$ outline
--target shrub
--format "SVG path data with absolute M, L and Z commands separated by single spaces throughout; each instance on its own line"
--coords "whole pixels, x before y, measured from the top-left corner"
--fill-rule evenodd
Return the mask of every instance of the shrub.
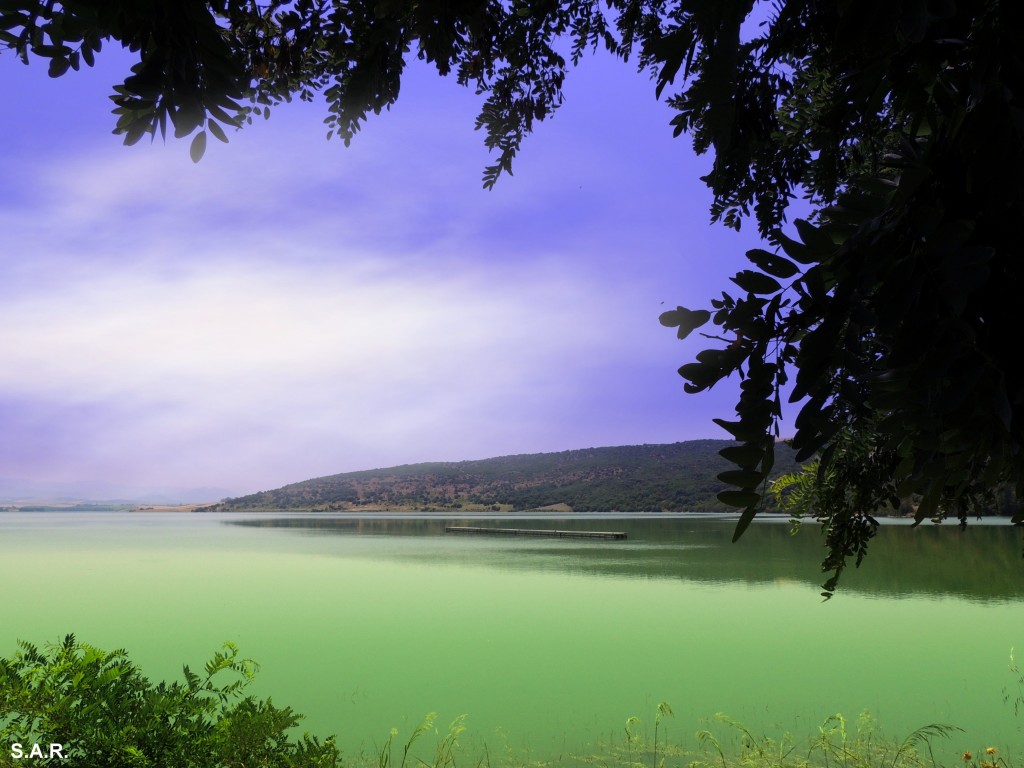
M 62 642 L 43 651 L 28 642 L 19 642 L 20 651 L 0 661 L 0 766 L 25 765 L 33 745 L 40 744 L 43 757 L 31 760 L 33 768 L 48 765 L 81 768 L 336 768 L 339 755 L 332 736 L 322 742 L 307 734 L 294 742 L 288 733 L 302 717 L 291 710 L 243 694 L 259 667 L 251 660 L 238 658 L 237 646 L 229 642 L 205 664 L 202 676 L 184 666 L 184 682 L 153 684 L 128 657 L 126 650 L 107 652 L 77 641 L 74 635 L 67 635 Z M 60 751 L 51 758 L 49 744 L 59 743 Z M 20 744 L 23 755 L 16 755 L 13 744 Z

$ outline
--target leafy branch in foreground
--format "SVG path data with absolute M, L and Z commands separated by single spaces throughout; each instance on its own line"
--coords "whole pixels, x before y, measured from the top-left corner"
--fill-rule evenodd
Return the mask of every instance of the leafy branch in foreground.
M 302 718 L 295 712 L 243 694 L 258 669 L 254 661 L 238 658 L 238 648 L 229 642 L 204 666 L 203 675 L 183 667 L 184 682 L 152 684 L 129 659 L 126 650 L 103 651 L 67 635 L 62 642 L 42 650 L 28 642 L 19 642 L 20 649 L 11 658 L 0 658 L 0 743 L 61 743 L 63 759 L 51 764 L 79 768 L 230 768 L 234 766 L 260 766 L 264 768 L 336 768 L 340 756 L 332 737 L 322 741 L 307 734 L 294 742 L 288 733 Z M 231 682 L 220 682 L 224 674 L 235 676 Z M 49 765 L 50 760 L 32 760 L 37 765 Z
M 870 441 L 862 435 L 843 433 L 835 441 L 836 460 L 826 465 L 816 458 L 800 470 L 778 477 L 769 487 L 781 509 L 790 514 L 795 529 L 804 517 L 815 516 L 821 521 L 827 553 L 821 569 L 832 574 L 823 586 L 822 596 L 828 599 L 833 595 L 848 558 L 854 558 L 855 566 L 859 567 L 867 553 L 868 543 L 877 534 L 879 523 L 872 514 L 882 504 L 892 503 L 898 508 L 899 501 L 892 501 L 894 490 L 885 467 L 872 452 Z
M 911 9 L 901 4 L 779 4 L 766 34 L 742 52 L 768 72 L 781 65 L 794 72 L 785 85 L 760 101 L 760 111 L 737 103 L 736 112 L 753 121 L 760 113 L 768 127 L 762 144 L 715 143 L 743 153 L 759 147 L 778 162 L 790 161 L 816 210 L 808 220 L 796 220 L 788 235 L 781 209 L 758 219 L 774 251 L 755 249 L 746 254 L 753 267 L 731 278 L 741 292 L 711 301 L 711 309 L 678 308 L 660 317 L 683 337 L 711 322 L 718 329 L 706 336 L 719 344 L 680 369 L 688 393 L 706 390 L 735 373 L 741 380 L 736 421 L 715 420 L 742 444 L 727 456 L 738 468 L 719 477 L 731 487 L 718 498 L 742 511 L 737 537 L 761 509 L 781 422 L 783 389 L 797 410 L 791 443 L 800 462 L 818 456 L 818 515 L 828 519 L 826 569 L 836 572 L 825 588 L 829 593 L 849 556 L 863 558 L 874 509 L 916 496 L 915 522 L 953 514 L 963 523 L 1000 483 L 1009 483 L 1024 498 L 1024 379 L 1017 358 L 1018 299 L 1024 287 L 1016 223 L 1024 211 L 1024 124 L 1014 118 L 1021 108 L 1024 26 L 1021 8 L 987 0 L 952 1 Z M 727 94 L 739 99 L 750 84 L 722 82 Z M 761 191 L 736 198 L 742 203 L 763 200 Z M 712 175 L 739 193 L 745 184 Z M 833 165 L 823 159 L 840 148 Z

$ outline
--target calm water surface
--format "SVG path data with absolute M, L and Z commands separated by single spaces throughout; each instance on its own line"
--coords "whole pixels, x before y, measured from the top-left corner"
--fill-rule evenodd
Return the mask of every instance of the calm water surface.
M 727 519 L 658 516 L 496 520 L 393 516 L 375 518 L 71 513 L 0 513 L 0 578 L 6 597 L 0 627 L 0 655 L 12 653 L 19 638 L 45 644 L 70 632 L 101 648 L 125 647 L 152 679 L 178 677 L 182 662 L 198 668 L 227 639 L 262 664 L 256 692 L 308 715 L 304 726 L 321 735 L 336 733 L 347 754 L 374 750 L 395 726 L 405 735 L 431 710 L 442 724 L 466 712 L 469 750 L 487 745 L 488 755 L 548 760 L 595 750 L 598 743 L 621 738 L 626 717 L 638 716 L 649 731 L 659 701 L 669 701 L 676 714 L 667 724 L 670 740 L 689 744 L 702 719 L 725 711 L 758 733 L 812 733 L 824 718 L 839 711 L 851 719 L 868 709 L 894 739 L 933 721 L 960 725 L 968 732 L 938 746 L 948 765 L 962 752 L 996 744 L 1019 753 L 1024 742 L 1024 717 L 1015 717 L 1011 699 L 1023 693 L 1008 668 L 1012 647 L 1024 650 L 1024 573 L 1019 532 L 1005 526 L 883 527 L 862 570 L 845 575 L 837 598 L 820 602 L 820 537 L 814 524 L 792 537 L 786 523 L 757 523 L 736 546 L 730 543 L 733 523 Z M 625 530 L 627 541 L 446 536 L 445 524 Z

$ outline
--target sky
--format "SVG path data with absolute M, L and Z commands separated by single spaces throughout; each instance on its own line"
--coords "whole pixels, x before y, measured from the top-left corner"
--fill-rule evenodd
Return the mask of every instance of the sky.
M 67 496 L 185 501 L 217 500 L 334 473 L 427 461 L 454 461 L 520 453 L 728 437 L 711 419 L 732 417 L 739 383 L 730 380 L 699 396 L 684 394 L 677 369 L 709 343 L 695 334 L 684 342 L 658 323 L 659 314 L 678 305 L 700 308 L 732 286 L 727 278 L 745 265 L 744 251 L 759 245 L 753 225 L 737 233 L 709 222 L 710 193 L 701 180 L 711 158 L 694 156 L 688 137 L 672 138 L 671 109 L 655 98 L 651 79 L 602 52 L 584 59 L 565 81 L 566 104 L 526 139 L 513 169 L 491 192 L 481 188 L 482 168 L 492 160 L 473 126 L 482 98 L 415 61 L 392 110 L 372 117 L 349 146 L 326 138 L 324 103 L 282 105 L 264 120 L 209 145 L 200 164 L 190 162 L 187 139 L 122 146 L 108 96 L 133 63 L 129 54 L 107 45 L 93 68 L 50 80 L 40 59 L 26 67 L 9 54 L 0 55 L 0 165 L 0 499 Z

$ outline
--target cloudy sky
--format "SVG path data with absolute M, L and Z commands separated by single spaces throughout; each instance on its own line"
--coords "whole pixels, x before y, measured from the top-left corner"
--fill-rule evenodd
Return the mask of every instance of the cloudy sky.
M 736 386 L 687 396 L 675 370 L 701 349 L 701 338 L 680 342 L 656 318 L 678 304 L 701 306 L 725 288 L 757 236 L 709 225 L 709 194 L 700 180 L 710 160 L 694 157 L 687 138 L 672 139 L 669 108 L 655 100 L 652 81 L 602 53 L 587 59 L 567 78 L 566 105 L 527 139 L 514 170 L 490 192 L 480 186 L 489 156 L 473 126 L 480 98 L 422 67 L 410 70 L 395 109 L 371 120 L 350 147 L 325 139 L 324 104 L 284 104 L 271 117 L 211 145 L 200 165 L 189 160 L 187 140 L 122 147 L 107 98 L 132 61 L 108 47 L 93 69 L 50 80 L 42 61 L 26 67 L 9 54 L 0 56 L 0 86 L 7 106 L 0 115 L 0 498 L 73 492 L 95 497 L 176 495 L 182 498 L 243 494 L 325 474 L 429 460 L 461 460 L 509 454 L 726 436 L 710 419 L 731 416 Z

